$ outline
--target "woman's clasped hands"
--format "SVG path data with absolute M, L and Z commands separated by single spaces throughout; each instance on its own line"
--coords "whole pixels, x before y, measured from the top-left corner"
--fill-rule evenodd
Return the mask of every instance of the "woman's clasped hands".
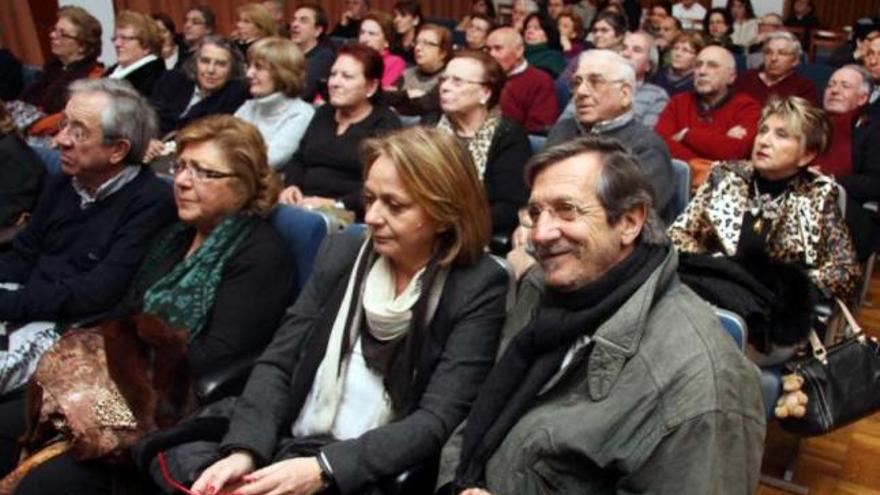
M 314 457 L 288 459 L 277 462 L 255 471 L 255 463 L 252 456 L 245 452 L 236 452 L 208 467 L 191 487 L 192 492 L 201 495 L 311 495 L 319 492 L 324 486 L 320 466 Z

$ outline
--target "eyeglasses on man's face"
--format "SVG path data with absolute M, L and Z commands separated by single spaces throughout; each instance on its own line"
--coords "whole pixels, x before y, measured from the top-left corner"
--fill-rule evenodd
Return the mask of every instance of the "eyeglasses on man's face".
M 579 89 L 582 85 L 586 85 L 587 89 L 592 92 L 601 91 L 610 84 L 625 82 L 621 79 L 612 79 L 610 80 L 599 74 L 576 75 L 569 80 L 569 88 L 573 92 Z
M 548 213 L 550 217 L 567 223 L 573 222 L 590 211 L 588 207 L 569 200 L 561 200 L 545 204 L 534 202 L 519 210 L 519 216 L 520 224 L 525 227 L 530 228 L 537 224 L 544 212 Z

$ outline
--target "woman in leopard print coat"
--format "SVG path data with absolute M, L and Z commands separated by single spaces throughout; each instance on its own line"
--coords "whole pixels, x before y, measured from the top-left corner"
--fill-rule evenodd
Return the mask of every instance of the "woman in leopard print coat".
M 759 248 L 776 260 L 803 264 L 813 282 L 825 297 L 839 297 L 847 301 L 853 296 L 859 279 L 859 268 L 851 237 L 839 205 L 841 193 L 833 178 L 819 174 L 808 169 L 814 158 L 826 148 L 830 134 L 830 125 L 823 111 L 796 97 L 769 101 L 763 110 L 750 161 L 721 162 L 714 165 L 708 181 L 698 190 L 685 211 L 669 228 L 670 237 L 680 252 L 715 253 L 731 256 Z

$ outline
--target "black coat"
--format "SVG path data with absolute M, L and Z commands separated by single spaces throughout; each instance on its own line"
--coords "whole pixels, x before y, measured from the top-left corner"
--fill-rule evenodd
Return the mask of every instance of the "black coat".
M 319 196 L 333 198 L 343 202 L 347 209 L 355 212 L 358 218 L 363 218 L 362 190 L 363 182 L 363 165 L 360 158 L 359 147 L 363 140 L 400 127 L 400 120 L 387 106 L 377 104 L 366 118 L 349 126 L 343 134 L 338 135 L 336 131 L 338 126 L 335 117 L 335 109 L 328 103 L 317 109 L 301 141 L 298 149 L 284 168 L 286 185 L 297 185 L 306 196 Z
M 528 192 L 524 176 L 524 166 L 532 154 L 528 136 L 521 125 L 505 117 L 501 117 L 501 121 L 497 127 L 488 151 L 483 183 L 491 211 L 493 226 L 493 234 L 509 236 L 518 224 L 518 209 L 528 201 Z M 436 114 L 424 118 L 423 123 L 434 126 L 440 121 L 440 115 Z
M 186 126 L 189 122 L 208 115 L 217 114 L 233 114 L 250 96 L 247 84 L 244 80 L 230 80 L 224 87 L 204 98 L 190 108 L 184 116 L 183 112 L 189 104 L 195 90 L 196 83 L 180 70 L 173 70 L 165 73 L 156 85 L 150 100 L 157 112 L 159 119 L 161 136 Z
M 127 75 L 124 79 L 131 83 L 134 88 L 145 97 L 149 97 L 152 93 L 155 85 L 166 71 L 164 60 L 159 57 Z M 106 70 L 104 74 L 106 78 L 114 72 L 118 64 L 115 64 Z
M 26 143 L 17 134 L 7 134 L 0 137 L 0 227 L 7 227 L 15 224 L 24 212 L 30 212 L 35 206 L 47 173 L 45 167 L 40 159 Z
M 416 384 L 423 383 L 424 392 L 415 395 L 416 409 L 391 423 L 368 432 L 355 439 L 331 442 L 320 447 L 334 473 L 336 484 L 341 493 L 359 493 L 370 485 L 438 455 L 445 441 L 466 415 L 494 361 L 505 313 L 505 301 L 509 280 L 506 271 L 485 254 L 474 266 L 453 268 L 450 272 L 415 367 Z M 236 404 L 229 430 L 221 446 L 223 452 L 243 448 L 253 453 L 260 466 L 274 460 L 305 400 L 305 396 L 293 396 L 290 389 L 300 373 L 304 373 L 305 349 L 312 333 L 331 326 L 361 243 L 359 236 L 336 235 L 326 237 L 311 279 L 286 317 L 273 342 L 258 362 L 241 397 Z

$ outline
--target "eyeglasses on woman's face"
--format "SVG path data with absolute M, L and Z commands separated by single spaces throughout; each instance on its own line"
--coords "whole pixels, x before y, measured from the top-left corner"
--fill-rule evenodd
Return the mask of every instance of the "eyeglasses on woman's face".
M 172 175 L 176 177 L 181 174 L 185 174 L 185 177 L 196 182 L 203 182 L 235 177 L 239 174 L 214 170 L 192 160 L 188 161 L 179 158 L 174 160 L 169 170 Z

